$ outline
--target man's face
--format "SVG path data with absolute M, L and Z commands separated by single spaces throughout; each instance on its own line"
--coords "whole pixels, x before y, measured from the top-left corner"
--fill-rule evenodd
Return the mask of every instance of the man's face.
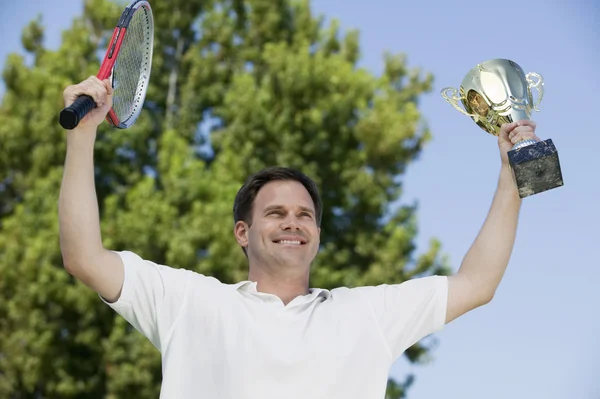
M 262 187 L 255 199 L 252 212 L 252 225 L 248 228 L 246 224 L 237 223 L 241 227 L 236 227 L 236 236 L 241 245 L 246 246 L 250 263 L 265 266 L 309 269 L 312 262 L 318 251 L 320 230 L 317 226 L 314 203 L 307 190 L 301 183 L 294 181 L 273 181 Z

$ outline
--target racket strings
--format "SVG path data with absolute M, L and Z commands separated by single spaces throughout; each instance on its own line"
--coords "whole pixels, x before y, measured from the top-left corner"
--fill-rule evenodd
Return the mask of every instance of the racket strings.
M 114 90 L 113 101 L 113 108 L 120 122 L 127 125 L 128 120 L 134 121 L 142 109 L 144 94 L 147 88 L 149 78 L 152 47 L 152 30 L 151 17 L 145 7 L 139 7 L 134 13 L 128 27 L 116 62 L 113 71 L 113 86 Z

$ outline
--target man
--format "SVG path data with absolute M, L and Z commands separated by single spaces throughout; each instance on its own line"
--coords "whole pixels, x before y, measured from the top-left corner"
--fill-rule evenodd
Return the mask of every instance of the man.
M 384 397 L 389 368 L 408 347 L 465 313 L 489 302 L 493 297 L 507 266 L 513 245 L 521 202 L 508 163 L 507 152 L 517 140 L 536 138 L 534 122 L 523 121 L 503 126 L 498 140 L 501 158 L 501 168 L 497 191 L 483 227 L 464 259 L 458 272 L 451 276 L 430 276 L 396 284 L 327 290 L 309 287 L 310 266 L 318 251 L 322 205 L 315 184 L 300 172 L 285 168 L 267 169 L 249 178 L 236 197 L 234 206 L 235 238 L 248 258 L 249 268 L 248 280 L 233 284 L 224 284 L 214 278 L 174 267 L 156 264 L 128 251 L 117 252 L 103 248 L 94 181 L 93 150 L 97 126 L 102 122 L 112 103 L 112 91 L 108 82 L 92 77 L 63 91 L 66 107 L 82 94 L 91 95 L 98 105 L 74 130 L 67 132 L 67 152 L 59 205 L 61 249 L 67 271 L 99 294 L 104 301 L 149 339 L 161 353 L 163 365 L 162 398 L 261 398 L 345 398 L 367 399 Z

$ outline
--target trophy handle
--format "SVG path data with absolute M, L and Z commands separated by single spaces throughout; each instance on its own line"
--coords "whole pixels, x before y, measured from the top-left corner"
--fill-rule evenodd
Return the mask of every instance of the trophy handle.
M 458 102 L 462 100 L 463 96 L 460 94 L 459 90 L 453 87 L 447 87 L 441 90 L 441 96 L 451 105 L 457 110 L 463 114 L 470 117 L 474 118 L 479 119 L 478 115 L 466 112 L 463 108 L 458 105 Z
M 538 112 L 540 111 L 538 107 L 544 95 L 543 78 L 539 73 L 531 72 L 526 75 L 526 79 L 528 84 L 529 89 L 537 89 L 538 93 L 538 98 L 533 105 L 533 109 Z M 531 78 L 536 78 L 534 79 Z

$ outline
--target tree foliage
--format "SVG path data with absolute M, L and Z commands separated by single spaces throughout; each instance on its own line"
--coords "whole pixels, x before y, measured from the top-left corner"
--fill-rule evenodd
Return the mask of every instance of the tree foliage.
M 96 183 L 104 244 L 107 248 L 132 250 L 159 263 L 192 269 L 230 283 L 247 278 L 247 263 L 233 236 L 232 202 L 247 175 L 272 164 L 297 167 L 315 179 L 323 195 L 324 211 L 320 253 L 313 267 L 311 285 L 326 288 L 400 282 L 416 276 L 447 273 L 435 239 L 424 253 L 415 255 L 416 205 L 390 206 L 401 201 L 403 173 L 419 154 L 430 135 L 418 110 L 418 97 L 431 88 L 432 77 L 408 67 L 404 55 L 385 55 L 385 70 L 380 77 L 358 66 L 360 55 L 358 32 L 342 32 L 337 22 L 314 16 L 307 1 L 275 0 L 156 0 L 152 2 L 156 30 L 151 83 L 143 113 L 134 128 L 118 131 L 103 125 L 99 130 L 95 153 Z M 50 51 L 43 46 L 44 28 L 40 18 L 23 29 L 22 42 L 28 56 L 10 54 L 2 71 L 6 89 L 0 108 L 0 335 L 0 397 L 90 398 L 157 398 L 161 377 L 159 353 L 145 339 L 64 270 L 59 249 L 57 203 L 65 153 L 65 133 L 57 123 L 64 87 L 96 74 L 102 52 L 123 6 L 104 0 L 86 0 L 84 12 L 64 34 L 60 49 Z M 403 384 L 390 380 L 387 398 L 403 398 L 412 377 Z M 409 360 L 416 363 L 429 352 L 421 342 L 405 352 Z

